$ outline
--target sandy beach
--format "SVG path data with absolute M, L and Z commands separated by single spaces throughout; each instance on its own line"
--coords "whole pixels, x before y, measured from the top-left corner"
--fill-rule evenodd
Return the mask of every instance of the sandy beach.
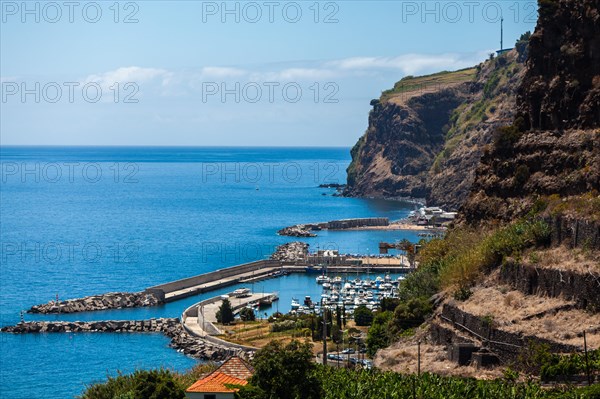
M 385 226 L 369 226 L 348 228 L 342 230 L 399 230 L 422 231 L 437 231 L 441 229 L 437 228 L 434 228 L 426 226 L 418 225 L 405 222 L 395 222 Z

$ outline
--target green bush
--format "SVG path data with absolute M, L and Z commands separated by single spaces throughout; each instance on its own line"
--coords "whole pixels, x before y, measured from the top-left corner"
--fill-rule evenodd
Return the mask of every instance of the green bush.
M 116 377 L 109 377 L 105 383 L 98 383 L 87 387 L 80 399 L 113 399 L 117 398 L 138 399 L 179 399 L 185 397 L 184 388 L 176 380 L 173 373 L 167 370 L 162 369 L 158 370 L 140 370 L 128 375 L 119 375 Z
M 521 137 L 522 135 L 517 126 L 512 125 L 510 126 L 504 126 L 497 129 L 494 134 L 494 145 L 496 149 L 504 150 L 512 148 Z
M 373 320 L 373 312 L 370 310 L 364 305 L 360 305 L 355 309 L 354 314 L 354 318 L 356 325 L 361 326 L 370 326 Z
M 367 348 L 367 354 L 370 356 L 374 356 L 377 350 L 387 347 L 390 342 L 391 336 L 389 328 L 389 323 L 393 315 L 393 311 L 385 311 L 376 314 L 374 318 L 371 326 L 368 331 L 366 342 Z
M 529 179 L 530 175 L 530 171 L 528 166 L 526 165 L 519 165 L 516 169 L 513 179 L 513 185 L 515 188 L 519 188 L 525 184 Z
M 413 298 L 405 302 L 400 303 L 395 310 L 391 323 L 390 328 L 393 333 L 398 333 L 408 329 L 420 326 L 432 312 L 432 306 L 428 299 L 424 298 Z
M 241 310 L 239 316 L 240 314 L 240 319 L 243 321 L 255 321 L 256 317 L 253 309 L 249 308 L 246 307 Z
M 270 328 L 271 332 L 279 332 L 291 330 L 296 328 L 297 326 L 297 322 L 292 320 L 283 320 L 285 321 L 277 322 L 273 323 Z

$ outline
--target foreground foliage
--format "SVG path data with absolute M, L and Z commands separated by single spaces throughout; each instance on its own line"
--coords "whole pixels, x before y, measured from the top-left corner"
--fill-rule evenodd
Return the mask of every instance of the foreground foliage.
M 194 367 L 186 373 L 179 373 L 164 369 L 150 370 L 138 370 L 130 374 L 124 374 L 118 373 L 117 376 L 109 376 L 106 382 L 93 384 L 87 387 L 80 397 L 82 399 L 172 399 L 183 398 L 185 394 L 185 389 L 191 385 L 203 375 L 212 371 L 217 367 L 213 363 L 201 364 Z
M 600 397 L 600 385 L 596 384 L 592 387 L 580 389 L 545 389 L 536 383 L 516 383 L 503 380 L 488 381 L 453 377 L 446 377 L 430 374 L 423 374 L 419 376 L 403 375 L 391 372 L 361 371 L 320 367 L 318 371 L 320 379 L 323 383 L 324 399 L 349 399 L 353 398 L 394 399 L 488 399 L 591 399 Z
M 520 383 L 508 378 L 490 381 L 453 377 L 445 377 L 426 373 L 419 376 L 369 370 L 355 370 L 322 366 L 312 362 L 312 352 L 309 344 L 293 341 L 286 345 L 274 341 L 258 352 L 253 362 L 256 371 L 248 386 L 242 387 L 235 397 L 240 399 L 437 399 L 600 399 L 600 383 L 584 388 L 561 387 L 553 389 L 543 388 L 536 382 Z M 141 371 L 109 378 L 106 382 L 92 385 L 82 394 L 81 399 L 152 399 L 183 398 L 185 389 L 200 377 L 201 373 L 213 370 L 214 366 L 201 365 L 184 375 L 164 370 Z M 598 353 L 594 353 L 594 361 L 598 360 Z M 562 361 L 572 362 L 573 358 Z

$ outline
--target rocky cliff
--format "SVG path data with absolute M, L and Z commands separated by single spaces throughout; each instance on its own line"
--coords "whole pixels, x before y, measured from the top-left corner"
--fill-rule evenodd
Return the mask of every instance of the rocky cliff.
M 344 195 L 351 196 L 382 197 L 425 199 L 429 205 L 438 205 L 457 210 L 469 193 L 480 158 L 486 145 L 491 142 L 494 130 L 499 126 L 509 123 L 514 117 L 514 103 L 517 89 L 523 76 L 523 64 L 517 51 L 512 51 L 502 56 L 485 62 L 474 68 L 453 72 L 446 72 L 420 77 L 407 77 L 396 83 L 393 89 L 384 92 L 379 100 L 372 101 L 373 108 L 370 113 L 367 131 L 359 140 L 352 150 L 352 161 L 348 169 L 348 184 Z
M 538 200 L 554 196 L 571 203 L 575 197 L 584 196 L 588 199 L 577 203 L 594 207 L 600 188 L 600 14 L 596 0 L 542 0 L 540 4 L 540 18 L 530 41 L 530 54 L 525 75 L 517 96 L 517 117 L 512 125 L 497 129 L 493 143 L 485 152 L 477 171 L 472 191 L 462 210 L 465 220 L 472 222 L 484 219 L 509 220 L 528 212 Z M 591 207 L 585 218 L 596 218 Z

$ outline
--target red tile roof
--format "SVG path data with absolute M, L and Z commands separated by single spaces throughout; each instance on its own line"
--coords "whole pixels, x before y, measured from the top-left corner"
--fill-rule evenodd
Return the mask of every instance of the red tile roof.
M 248 384 L 248 380 L 236 378 L 218 371 L 218 370 L 198 381 L 188 388 L 187 392 L 216 393 L 230 393 L 235 392 L 239 389 L 232 389 L 225 386 L 227 385 L 239 385 L 243 386 Z
M 254 372 L 254 368 L 248 363 L 239 357 L 235 356 L 232 356 L 225 361 L 216 371 L 232 376 L 236 378 L 247 380 L 252 376 Z

